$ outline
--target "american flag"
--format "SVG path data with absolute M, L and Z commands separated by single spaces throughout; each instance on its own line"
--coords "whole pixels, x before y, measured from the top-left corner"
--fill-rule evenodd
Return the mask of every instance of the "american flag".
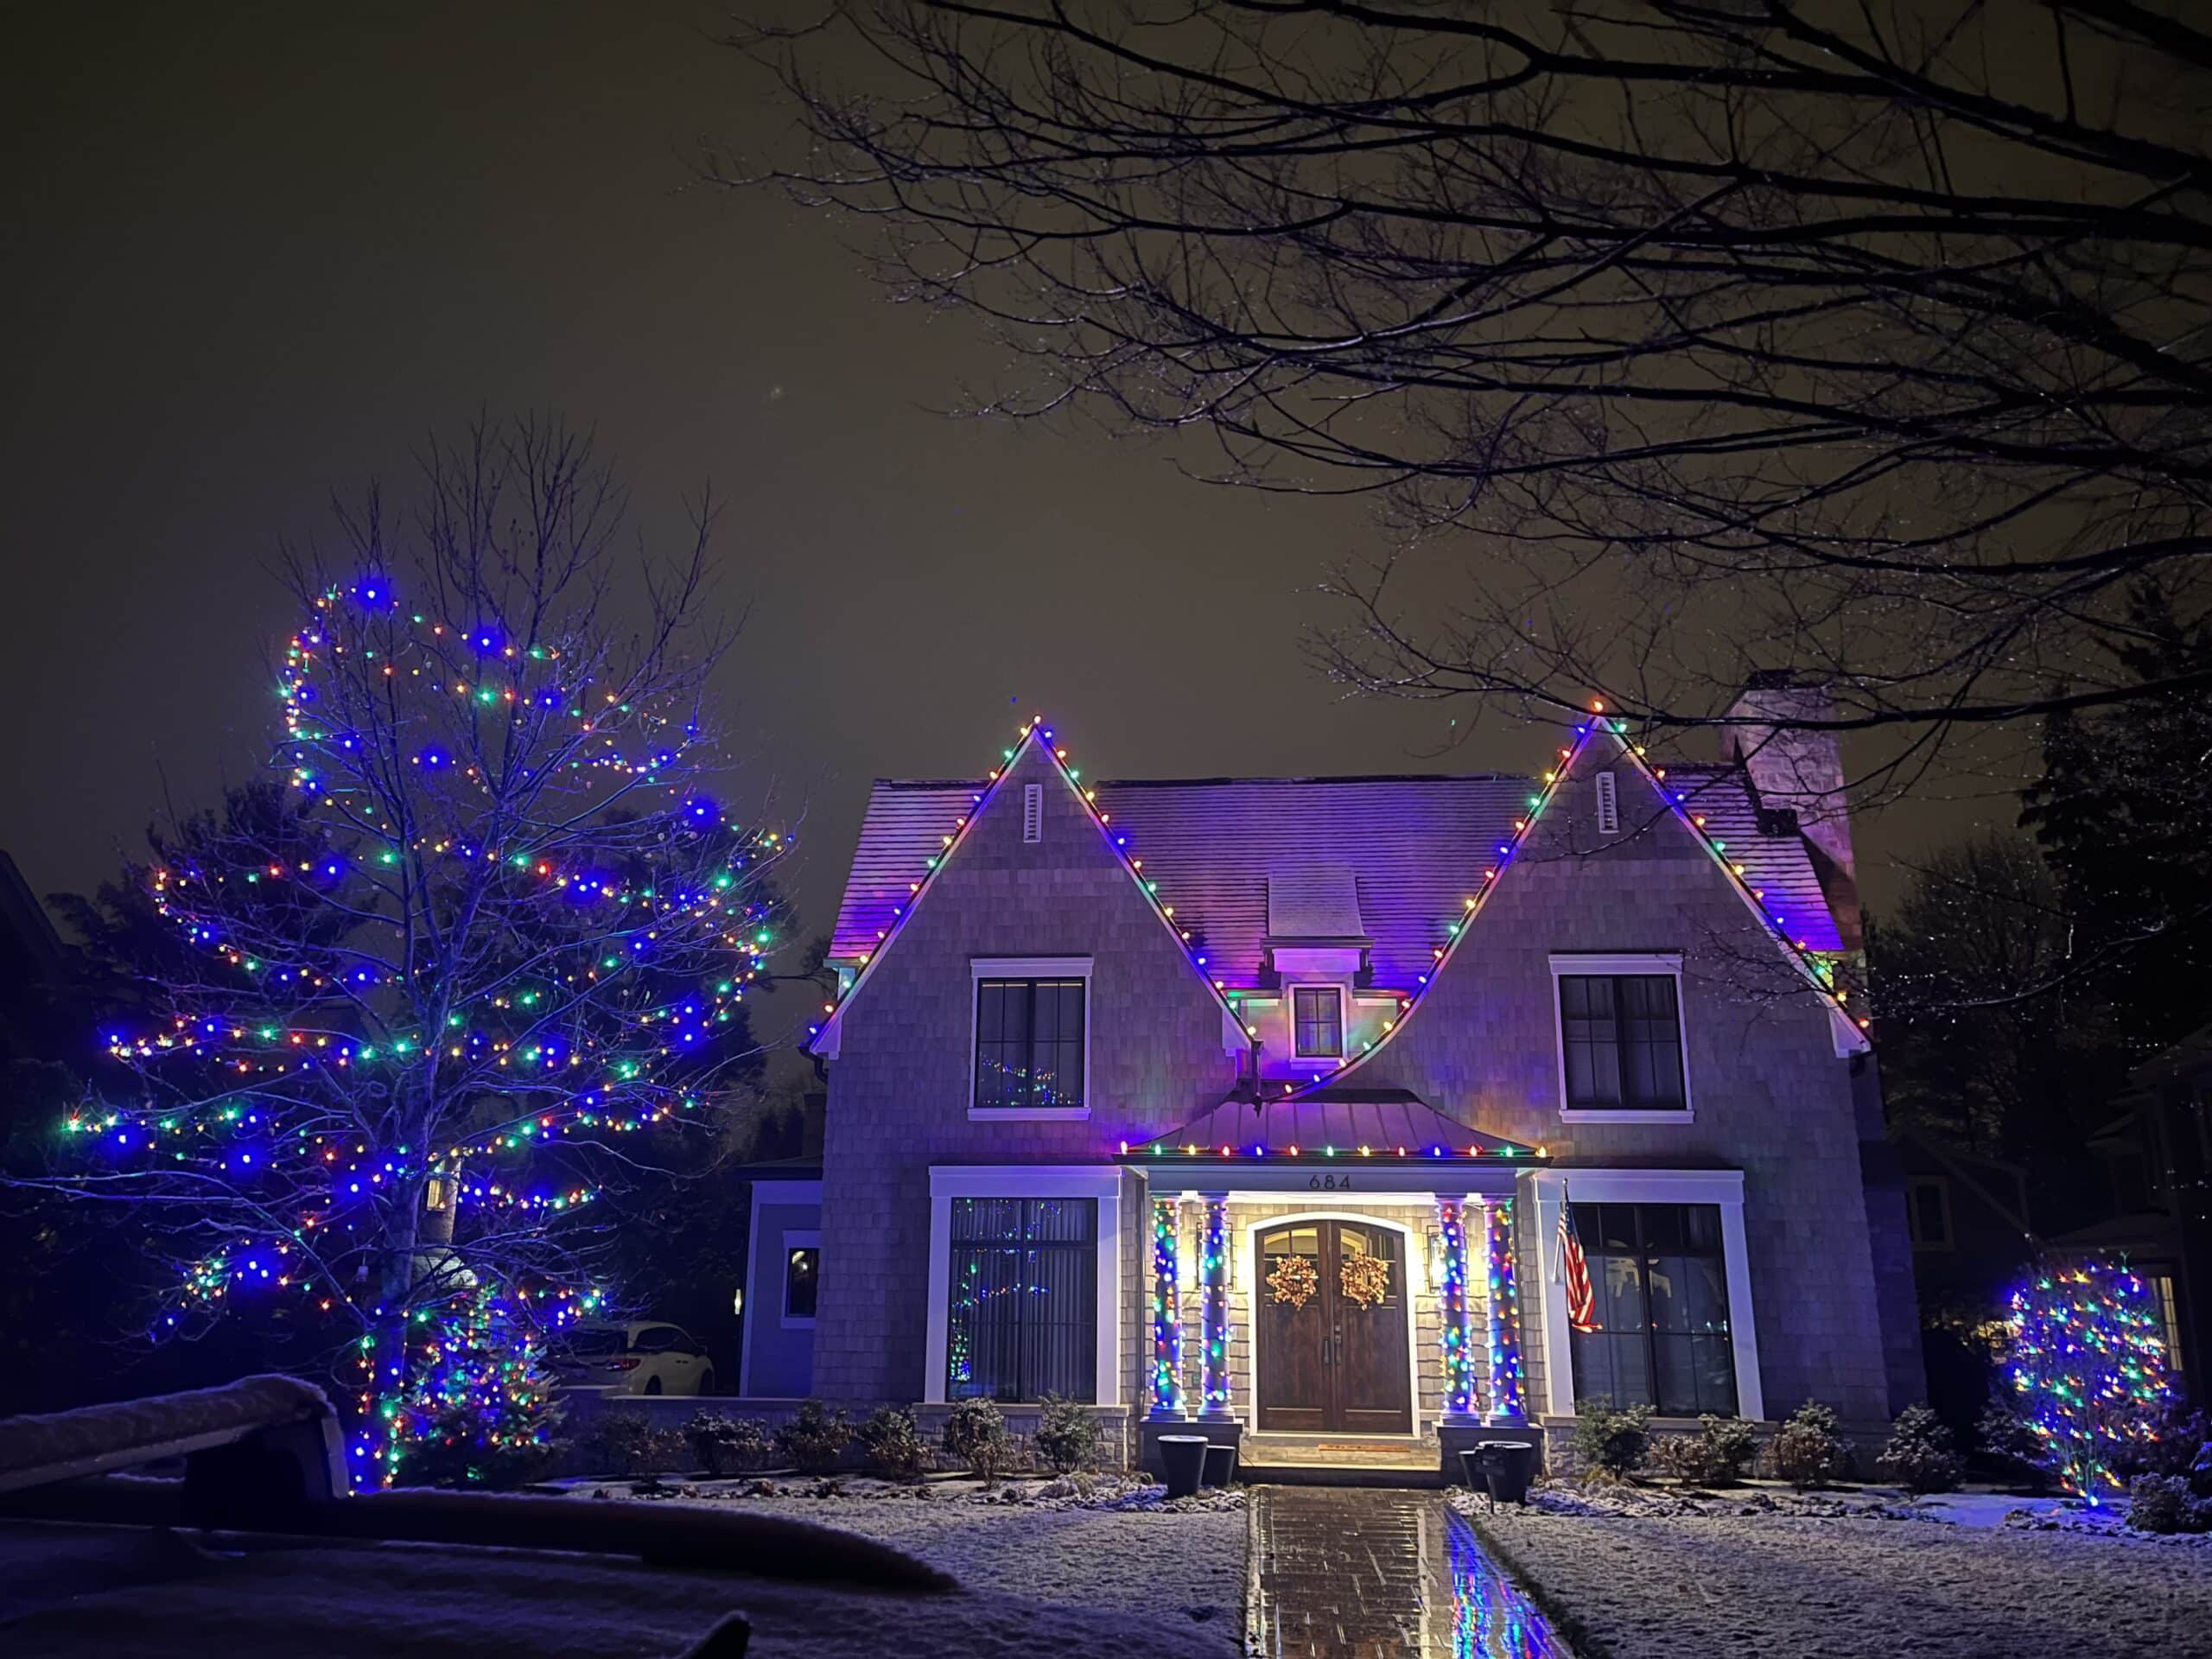
M 1563 1195 L 1560 1210 L 1558 1262 L 1564 1279 L 1570 1323 L 1573 1329 L 1590 1332 L 1599 1329 L 1595 1314 L 1594 1294 L 1586 1256 L 1573 1224 L 1571 1203 Z

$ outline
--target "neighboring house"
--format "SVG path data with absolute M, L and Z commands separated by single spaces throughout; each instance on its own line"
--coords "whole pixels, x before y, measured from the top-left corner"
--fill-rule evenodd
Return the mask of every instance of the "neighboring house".
M 1656 770 L 1601 718 L 1567 734 L 1556 774 L 1090 783 L 1047 726 L 1026 725 L 987 779 L 879 782 L 870 800 L 830 953 L 841 983 L 811 1045 L 828 1068 L 827 1132 L 820 1185 L 765 1192 L 749 1306 L 782 1298 L 796 1240 L 818 1234 L 808 1391 L 854 1406 L 1067 1395 L 1092 1404 L 1123 1444 L 1196 1424 L 1264 1461 L 1271 1445 L 1446 1451 L 1503 1422 L 1564 1429 L 1592 1398 L 1768 1420 L 1818 1397 L 1861 1427 L 1881 1422 L 1922 1389 L 1902 1190 L 1883 1141 L 1876 1074 L 1846 985 L 1857 931 L 1847 836 L 1815 746 L 1746 743 L 1743 765 Z M 1594 1328 L 1572 1328 L 1562 1206 L 1594 1284 Z M 1746 695 L 1747 715 L 1803 694 L 1769 683 Z
M 2123 1257 L 2152 1287 L 2164 1320 L 2170 1356 L 2177 1379 L 2201 1404 L 2206 1397 L 2203 1379 L 2212 1361 L 2212 1027 L 2206 1027 L 2135 1070 L 2126 1110 L 2092 1135 L 2088 1147 L 2107 1196 L 2105 1218 L 2048 1241 L 2053 1255 L 2092 1255 Z
M 1906 1215 L 1920 1306 L 1924 1319 L 1974 1337 L 2007 1317 L 2010 1296 L 2043 1250 L 2030 1223 L 2025 1170 L 2015 1164 L 1964 1149 L 1931 1135 L 1908 1129 L 1891 1133 L 1903 1180 Z

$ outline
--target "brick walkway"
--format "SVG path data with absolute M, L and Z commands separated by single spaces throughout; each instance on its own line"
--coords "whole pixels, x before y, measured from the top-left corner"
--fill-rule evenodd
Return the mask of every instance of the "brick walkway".
M 1251 1651 L 1267 1659 L 1572 1659 L 1546 1619 L 1489 1560 L 1467 1525 L 1437 1492 L 1261 1486 L 1251 1491 L 1250 1589 L 1248 1614 Z

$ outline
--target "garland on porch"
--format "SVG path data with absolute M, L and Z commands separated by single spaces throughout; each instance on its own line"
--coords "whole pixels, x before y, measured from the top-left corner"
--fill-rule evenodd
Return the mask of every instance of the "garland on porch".
M 1382 1303 L 1389 1295 L 1391 1280 L 1390 1265 L 1387 1261 L 1371 1255 L 1357 1254 L 1345 1255 L 1340 1267 L 1340 1285 L 1343 1294 L 1362 1308 L 1371 1308 Z
M 1268 1281 L 1274 1302 L 1300 1309 L 1318 1293 L 1319 1282 L 1317 1268 L 1311 1258 L 1292 1254 L 1282 1258 L 1268 1275 Z

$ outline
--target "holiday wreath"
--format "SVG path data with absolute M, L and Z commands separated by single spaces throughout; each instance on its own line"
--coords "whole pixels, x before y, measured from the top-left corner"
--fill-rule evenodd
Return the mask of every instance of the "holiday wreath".
M 1391 1278 L 1389 1262 L 1370 1255 L 1357 1254 L 1346 1255 L 1341 1265 L 1340 1283 L 1343 1294 L 1361 1307 L 1370 1308 L 1380 1305 L 1389 1295 Z
M 1300 1309 L 1318 1293 L 1319 1281 L 1317 1269 L 1310 1257 L 1293 1255 L 1282 1257 L 1268 1275 L 1268 1283 L 1275 1302 Z

